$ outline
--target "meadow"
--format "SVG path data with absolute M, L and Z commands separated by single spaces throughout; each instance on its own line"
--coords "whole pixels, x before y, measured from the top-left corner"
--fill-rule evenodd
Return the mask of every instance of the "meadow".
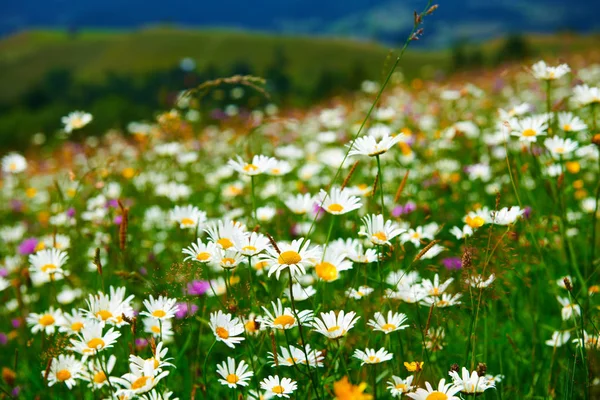
M 268 102 L 245 113 L 232 104 L 211 124 L 200 118 L 201 97 L 225 86 L 233 99 L 250 93 L 265 97 L 265 81 L 249 75 L 205 82 L 196 89 L 181 92 L 175 107 L 100 136 L 88 135 L 98 117 L 83 110 L 55 117 L 63 126 L 51 146 L 37 133 L 28 152 L 2 155 L 0 250 L 0 398 L 47 399 L 320 399 L 357 400 L 407 398 L 419 400 L 496 399 L 600 399 L 599 273 L 600 257 L 598 226 L 600 188 L 600 67 L 595 53 L 539 60 L 475 74 L 462 73 L 446 80 L 413 79 L 397 73 L 406 47 L 419 35 L 422 22 L 435 10 L 428 7 L 415 17 L 414 28 L 404 47 L 386 64 L 388 71 L 380 81 L 364 80 L 358 93 L 300 110 L 279 108 Z

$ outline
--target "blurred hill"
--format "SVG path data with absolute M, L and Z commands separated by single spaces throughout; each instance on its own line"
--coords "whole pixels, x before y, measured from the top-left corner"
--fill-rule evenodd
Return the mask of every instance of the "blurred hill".
M 74 31 L 89 28 L 137 28 L 150 24 L 169 24 L 192 27 L 222 27 L 254 30 L 277 33 L 346 36 L 381 41 L 387 44 L 396 44 L 412 26 L 412 10 L 424 8 L 426 2 L 422 0 L 258 0 L 251 2 L 236 0 L 205 1 L 173 0 L 168 2 L 156 0 L 88 0 L 79 2 L 62 0 L 21 0 L 4 3 L 0 19 L 0 35 L 41 27 L 67 29 Z M 600 22 L 597 17 L 600 7 L 600 2 L 585 0 L 512 0 L 492 1 L 470 0 L 444 0 L 432 18 L 428 19 L 425 27 L 433 39 L 427 42 L 427 46 L 445 46 L 465 38 L 474 38 L 481 41 L 514 33 L 553 33 L 566 30 L 583 33 L 600 30 Z

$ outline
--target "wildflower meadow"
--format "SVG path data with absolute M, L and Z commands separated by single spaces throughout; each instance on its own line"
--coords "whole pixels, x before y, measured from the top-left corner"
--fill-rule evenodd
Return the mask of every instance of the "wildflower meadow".
M 95 116 L 84 110 L 62 116 L 62 140 L 25 152 L 6 152 L 2 155 L 0 249 L 0 399 L 318 399 L 356 400 L 404 398 L 419 400 L 496 399 L 600 399 L 600 282 L 599 213 L 600 181 L 600 65 L 587 58 L 534 60 L 504 70 L 440 81 L 404 80 L 399 72 L 405 48 L 424 34 L 423 25 L 437 7 L 430 4 L 414 16 L 414 27 L 403 48 L 394 56 L 382 81 L 363 81 L 361 92 L 301 111 L 280 109 L 271 103 L 240 114 L 232 105 L 221 122 L 206 124 L 197 118 L 198 97 L 223 83 L 267 97 L 262 79 L 252 76 L 235 76 L 180 93 L 175 107 L 141 121 L 130 121 L 127 132 L 110 131 L 100 137 L 85 135 Z

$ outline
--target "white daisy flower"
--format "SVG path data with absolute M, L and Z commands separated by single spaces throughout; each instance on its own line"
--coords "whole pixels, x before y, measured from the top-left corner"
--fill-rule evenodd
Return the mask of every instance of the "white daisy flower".
M 244 324 L 236 317 L 234 317 L 230 314 L 225 314 L 219 310 L 219 311 L 210 315 L 210 321 L 209 325 L 213 332 L 217 341 L 223 341 L 228 347 L 233 348 L 245 339 L 242 335 L 244 332 Z
M 75 130 L 81 129 L 82 128 L 91 122 L 93 118 L 91 114 L 86 112 L 80 111 L 74 111 L 63 117 L 62 116 L 61 121 L 64 125 L 64 129 L 66 133 L 70 133 Z
M 48 311 L 40 314 L 36 313 L 30 313 L 27 317 L 27 322 L 30 327 L 31 325 L 31 330 L 34 334 L 43 330 L 47 335 L 54 334 L 55 330 L 65 323 L 61 311 L 62 310 L 51 307 Z
M 178 223 L 181 229 L 195 229 L 198 225 L 202 225 L 206 220 L 206 213 L 200 210 L 196 207 L 191 205 L 184 206 L 176 206 L 171 210 L 169 212 L 169 220 L 175 223 Z
M 218 380 L 221 384 L 235 389 L 239 386 L 248 386 L 250 378 L 255 374 L 253 372 L 248 370 L 249 366 L 243 360 L 238 363 L 237 368 L 235 361 L 232 357 L 228 357 L 227 360 L 217 366 L 217 373 L 223 378 Z
M 252 232 L 250 235 L 243 238 L 236 238 L 234 245 L 234 247 L 238 252 L 247 257 L 255 256 L 264 251 L 268 248 L 270 248 L 270 241 L 266 236 L 256 232 Z
M 408 327 L 408 324 L 404 325 L 402 324 L 407 321 L 406 315 L 402 313 L 395 313 L 390 310 L 387 315 L 386 319 L 381 312 L 376 312 L 373 319 L 369 320 L 367 324 L 372 327 L 374 331 L 383 331 L 386 335 L 390 333 L 398 330 L 402 330 Z
M 486 280 L 482 275 L 472 275 L 466 279 L 465 278 L 465 283 L 466 283 L 471 286 L 471 287 L 480 289 L 489 287 L 491 284 L 495 279 L 495 275 L 491 274 Z
M 245 230 L 245 226 L 230 220 L 217 220 L 217 221 L 210 223 L 204 230 L 208 235 L 211 241 L 223 249 L 226 250 L 234 246 L 235 242 L 243 242 L 248 234 Z
M 13 152 L 6 155 L 2 158 L 2 169 L 4 173 L 16 174 L 24 171 L 27 167 L 27 160 L 22 155 Z
M 358 300 L 371 294 L 374 290 L 373 288 L 366 286 L 361 286 L 357 289 L 351 288 L 346 291 L 346 295 L 351 298 Z
M 315 201 L 313 197 L 309 192 L 305 194 L 300 194 L 288 196 L 284 202 L 285 205 L 295 214 L 301 215 L 306 214 L 312 211 L 315 204 Z
M 562 157 L 568 156 L 578 148 L 579 146 L 578 142 L 568 138 L 565 139 L 556 136 L 549 138 L 545 138 L 544 143 L 545 147 L 549 150 L 553 158 L 558 159 Z
M 532 66 L 532 74 L 536 79 L 548 81 L 555 80 L 559 79 L 571 71 L 569 66 L 566 64 L 561 64 L 557 66 L 549 66 L 543 61 L 539 61 Z
M 64 383 L 71 390 L 76 384 L 78 379 L 82 379 L 83 369 L 83 364 L 76 359 L 74 355 L 68 355 L 61 354 L 57 358 L 53 358 L 51 362 L 47 377 L 48 386 L 52 386 L 57 383 Z M 46 376 L 46 371 L 41 371 L 42 376 Z
M 176 305 L 177 299 L 173 298 L 172 299 L 162 296 L 160 296 L 155 300 L 151 294 L 148 300 L 143 300 L 143 305 L 146 307 L 146 311 L 142 311 L 139 315 L 144 315 L 158 319 L 163 320 L 169 319 L 173 318 L 178 310 L 178 306 Z
M 366 232 L 360 232 L 359 235 L 365 236 L 375 245 L 391 245 L 390 240 L 404 232 L 405 230 L 400 228 L 397 224 L 389 220 L 384 221 L 383 215 L 379 214 L 377 215 L 371 214 L 362 218 L 365 225 Z
M 301 323 L 310 322 L 313 318 L 313 312 L 310 310 L 305 310 L 293 312 L 290 307 L 283 308 L 280 298 L 277 303 L 273 302 L 271 303 L 273 308 L 273 315 L 268 309 L 263 306 L 262 308 L 267 315 L 259 318 L 258 321 L 268 327 L 283 330 L 290 329 L 298 325 L 297 317 Z
M 261 155 L 255 155 L 250 163 L 246 163 L 241 157 L 237 156 L 237 160 L 232 160 L 231 158 L 228 162 L 228 165 L 238 172 L 244 175 L 253 176 L 259 175 L 265 173 L 278 165 L 278 160 L 274 158 Z
M 563 320 L 567 321 L 573 317 L 580 316 L 581 314 L 581 309 L 579 305 L 571 302 L 568 298 L 564 298 L 557 295 L 557 300 L 562 306 L 561 315 Z
M 302 238 L 294 240 L 291 244 L 283 243 L 279 244 L 279 254 L 276 249 L 271 248 L 267 248 L 267 253 L 261 257 L 261 260 L 268 262 L 269 268 L 269 277 L 275 273 L 277 280 L 283 270 L 289 269 L 293 278 L 300 274 L 306 274 L 306 267 L 315 265 L 317 261 L 321 258 L 321 249 L 317 246 L 310 247 L 310 240 L 306 240 L 302 249 L 300 248 L 303 242 Z
M 121 335 L 115 328 L 110 328 L 106 333 L 102 333 L 104 325 L 101 322 L 93 320 L 89 320 L 81 330 L 76 334 L 77 338 L 75 339 L 69 339 L 72 345 L 70 349 L 86 357 L 95 355 L 104 349 L 113 347 L 114 344 Z
M 184 258 L 184 261 L 192 261 L 202 263 L 208 263 L 213 261 L 216 249 L 216 245 L 212 242 L 206 243 L 206 244 L 201 241 L 201 239 L 197 239 L 197 243 L 193 243 L 188 247 L 183 249 L 181 252 L 188 255 L 188 257 Z
M 394 136 L 390 136 L 384 133 L 379 141 L 373 135 L 367 135 L 357 138 L 347 146 L 351 148 L 348 154 L 349 156 L 362 155 L 373 157 L 378 156 L 385 153 L 396 144 L 405 139 L 404 135 L 401 133 Z
M 560 347 L 567 343 L 570 337 L 570 333 L 567 331 L 554 331 L 551 339 L 545 341 L 545 344 L 551 347 Z
M 336 315 L 335 311 L 331 311 L 327 313 L 320 313 L 320 319 L 316 318 L 313 322 L 312 325 L 315 331 L 330 339 L 337 339 L 346 335 L 350 329 L 352 329 L 360 317 L 356 317 L 356 313 L 352 311 L 353 312 L 346 313 L 342 310 Z
M 33 273 L 40 272 L 50 276 L 57 275 L 62 276 L 66 273 L 62 268 L 68 259 L 67 253 L 57 249 L 54 248 L 50 249 L 45 249 L 29 256 L 30 270 Z
M 426 389 L 421 388 L 417 388 L 415 393 L 407 393 L 406 395 L 411 398 L 415 400 L 430 400 L 434 399 L 447 400 L 460 400 L 460 397 L 455 396 L 460 390 L 460 388 L 455 386 L 451 383 L 447 384 L 445 383 L 445 379 L 441 379 L 438 385 L 437 390 L 433 388 L 429 382 L 425 382 Z
M 400 397 L 405 394 L 411 391 L 415 387 L 412 384 L 414 377 L 412 374 L 405 379 L 393 375 L 390 381 L 387 382 L 388 385 L 387 388 L 392 396 L 393 397 Z
M 292 393 L 298 388 L 296 382 L 289 378 L 281 378 L 278 376 L 270 376 L 263 380 L 260 384 L 261 389 L 265 390 L 268 397 L 282 397 L 289 398 Z
M 365 364 L 376 364 L 384 362 L 393 359 L 393 354 L 388 352 L 383 347 L 376 351 L 368 348 L 363 351 L 358 349 L 356 349 L 352 356 L 360 360 L 361 360 L 361 366 Z
M 339 215 L 344 214 L 359 209 L 362 205 L 360 198 L 352 195 L 348 189 L 341 189 L 338 187 L 332 187 L 329 194 L 321 188 L 319 195 L 319 204 L 328 214 Z
M 548 129 L 547 118 L 545 115 L 538 115 L 536 116 L 526 117 L 520 120 L 514 119 L 510 120 L 509 123 L 512 129 L 511 135 L 518 137 L 519 141 L 529 143 L 536 142 L 538 137 L 541 136 L 546 135 L 546 130 Z

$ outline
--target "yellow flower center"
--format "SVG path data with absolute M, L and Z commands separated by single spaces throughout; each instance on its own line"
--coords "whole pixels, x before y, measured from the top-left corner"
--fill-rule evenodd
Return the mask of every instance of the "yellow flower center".
M 221 264 L 226 266 L 230 266 L 234 265 L 236 260 L 234 258 L 226 257 L 221 259 Z
M 437 391 L 433 391 L 424 399 L 427 400 L 447 400 L 448 398 L 449 397 L 445 394 L 441 392 Z
M 387 235 L 383 232 L 375 232 L 377 233 L 373 233 L 372 237 L 376 239 L 378 241 L 384 242 L 387 241 Z
M 252 164 L 246 164 L 243 168 L 244 171 L 247 172 L 254 172 L 258 170 L 258 167 L 256 165 Z
M 88 343 L 87 344 L 89 348 L 96 349 L 100 348 L 101 349 L 105 346 L 105 342 L 100 338 L 93 338 L 92 340 L 88 341 Z
M 53 316 L 49 314 L 45 314 L 47 315 L 43 315 L 39 320 L 39 324 L 45 327 L 51 325 L 55 323 L 55 320 Z
M 32 198 L 36 195 L 36 191 L 37 192 L 35 188 L 29 188 L 27 189 L 26 189 L 25 193 L 28 198 Z
M 227 249 L 233 246 L 233 245 L 232 241 L 227 238 L 222 238 L 217 241 L 217 244 L 221 245 L 221 246 L 223 249 Z
M 564 147 L 557 147 L 555 150 L 556 153 L 563 154 L 565 151 Z
M 255 252 L 257 250 L 255 246 L 247 245 L 249 246 L 244 246 L 242 249 L 242 251 L 249 252 Z
M 392 331 L 396 329 L 397 327 L 396 325 L 388 323 L 386 323 L 380 328 L 385 331 Z
M 252 333 L 256 331 L 256 325 L 255 321 L 249 321 L 245 323 L 245 328 L 248 332 Z
M 275 175 L 279 175 L 281 172 L 279 168 L 272 168 L 271 171 L 271 173 Z
M 285 251 L 279 255 L 278 260 L 279 264 L 285 264 L 289 265 L 298 264 L 302 259 L 299 253 L 295 251 L 291 250 L 287 250 L 289 251 Z
M 155 310 L 152 314 L 153 317 L 157 318 L 161 318 L 166 316 L 166 312 L 163 310 L 162 310 L 158 309 L 160 310 Z
M 13 163 L 10 163 L 9 168 L 11 171 L 15 171 L 17 168 L 17 164 L 15 162 L 11 162 Z
M 344 210 L 344 207 L 341 205 L 337 203 L 334 203 L 328 206 L 328 211 L 335 213 L 338 213 Z
M 229 333 L 227 329 L 222 327 L 217 327 L 216 330 L 216 335 L 222 339 L 228 339 L 229 337 Z
M 197 254 L 196 259 L 199 261 L 206 261 L 210 259 L 211 255 L 210 253 L 206 252 L 202 252 Z
M 150 327 L 151 331 L 156 334 L 160 334 L 161 328 L 160 330 L 160 325 L 154 325 Z
M 113 315 L 110 311 L 106 310 L 102 310 L 96 313 L 96 317 L 100 317 L 103 321 L 106 321 L 108 319 L 113 317 Z
M 485 222 L 483 218 L 479 216 L 474 217 L 468 216 L 467 216 L 465 220 L 466 224 L 472 228 L 478 228 L 482 226 Z
M 287 362 L 291 364 L 295 364 L 298 363 L 298 359 L 294 357 L 290 357 L 286 359 Z
M 402 390 L 404 393 L 407 389 L 407 385 L 403 383 L 398 383 L 400 384 L 395 385 L 395 389 L 400 390 Z
M 226 379 L 227 382 L 232 384 L 236 384 L 239 380 L 239 377 L 235 374 L 229 374 Z
M 151 377 L 147 376 L 141 376 L 132 383 L 131 388 L 131 389 L 136 390 L 141 388 L 145 386 L 148 379 L 152 379 Z
M 368 362 L 372 363 L 376 363 L 380 362 L 380 358 L 372 355 L 373 356 L 369 356 L 368 361 Z
M 338 325 L 334 326 L 328 329 L 327 331 L 330 333 L 334 332 L 340 329 L 340 326 L 336 326 Z
M 41 241 L 39 242 L 38 242 L 35 248 L 35 250 L 36 252 L 44 249 L 45 247 L 45 243 Z
M 272 392 L 276 393 L 277 394 L 283 394 L 285 391 L 284 387 L 280 385 L 279 385 L 272 387 Z
M 65 369 L 61 370 L 56 373 L 56 378 L 60 381 L 65 381 L 71 378 L 71 374 L 69 370 Z
M 195 221 L 190 218 L 185 217 L 187 218 L 181 218 L 180 224 L 184 226 L 193 226 L 195 225 Z
M 332 281 L 338 278 L 338 272 L 335 266 L 328 262 L 323 262 L 316 265 L 315 270 L 318 277 L 326 281 Z
M 254 265 L 254 268 L 257 270 L 261 270 L 267 266 L 268 264 L 268 262 L 266 261 L 260 261 Z
M 440 292 L 438 287 L 434 287 L 430 293 L 430 294 L 434 296 L 438 296 L 440 293 Z
M 131 179 L 135 174 L 135 170 L 133 168 L 129 167 L 122 169 L 122 176 L 127 179 Z
M 96 373 L 95 372 L 93 379 L 94 383 L 99 384 L 100 384 L 106 381 L 106 376 L 104 372 L 100 371 Z
M 76 332 L 80 331 L 83 327 L 85 325 L 81 322 L 75 322 L 71 325 L 71 329 Z
M 66 192 L 69 197 L 74 197 L 76 193 L 76 189 L 74 188 L 68 188 Z
M 416 232 L 412 234 L 412 238 L 417 239 L 419 239 L 421 235 L 417 232 Z
M 564 124 L 563 126 L 563 130 L 566 131 L 570 131 L 571 129 L 571 125 L 569 124 Z
M 52 272 L 57 269 L 57 266 L 53 264 L 46 264 L 42 266 L 41 269 L 42 272 Z
M 276 325 L 282 326 L 284 328 L 293 326 L 295 322 L 295 318 L 293 316 L 287 315 L 282 315 L 274 319 L 273 324 Z
M 526 129 L 522 132 L 522 136 L 527 137 L 533 137 L 537 135 L 537 132 L 534 130 L 530 128 L 527 129 Z

